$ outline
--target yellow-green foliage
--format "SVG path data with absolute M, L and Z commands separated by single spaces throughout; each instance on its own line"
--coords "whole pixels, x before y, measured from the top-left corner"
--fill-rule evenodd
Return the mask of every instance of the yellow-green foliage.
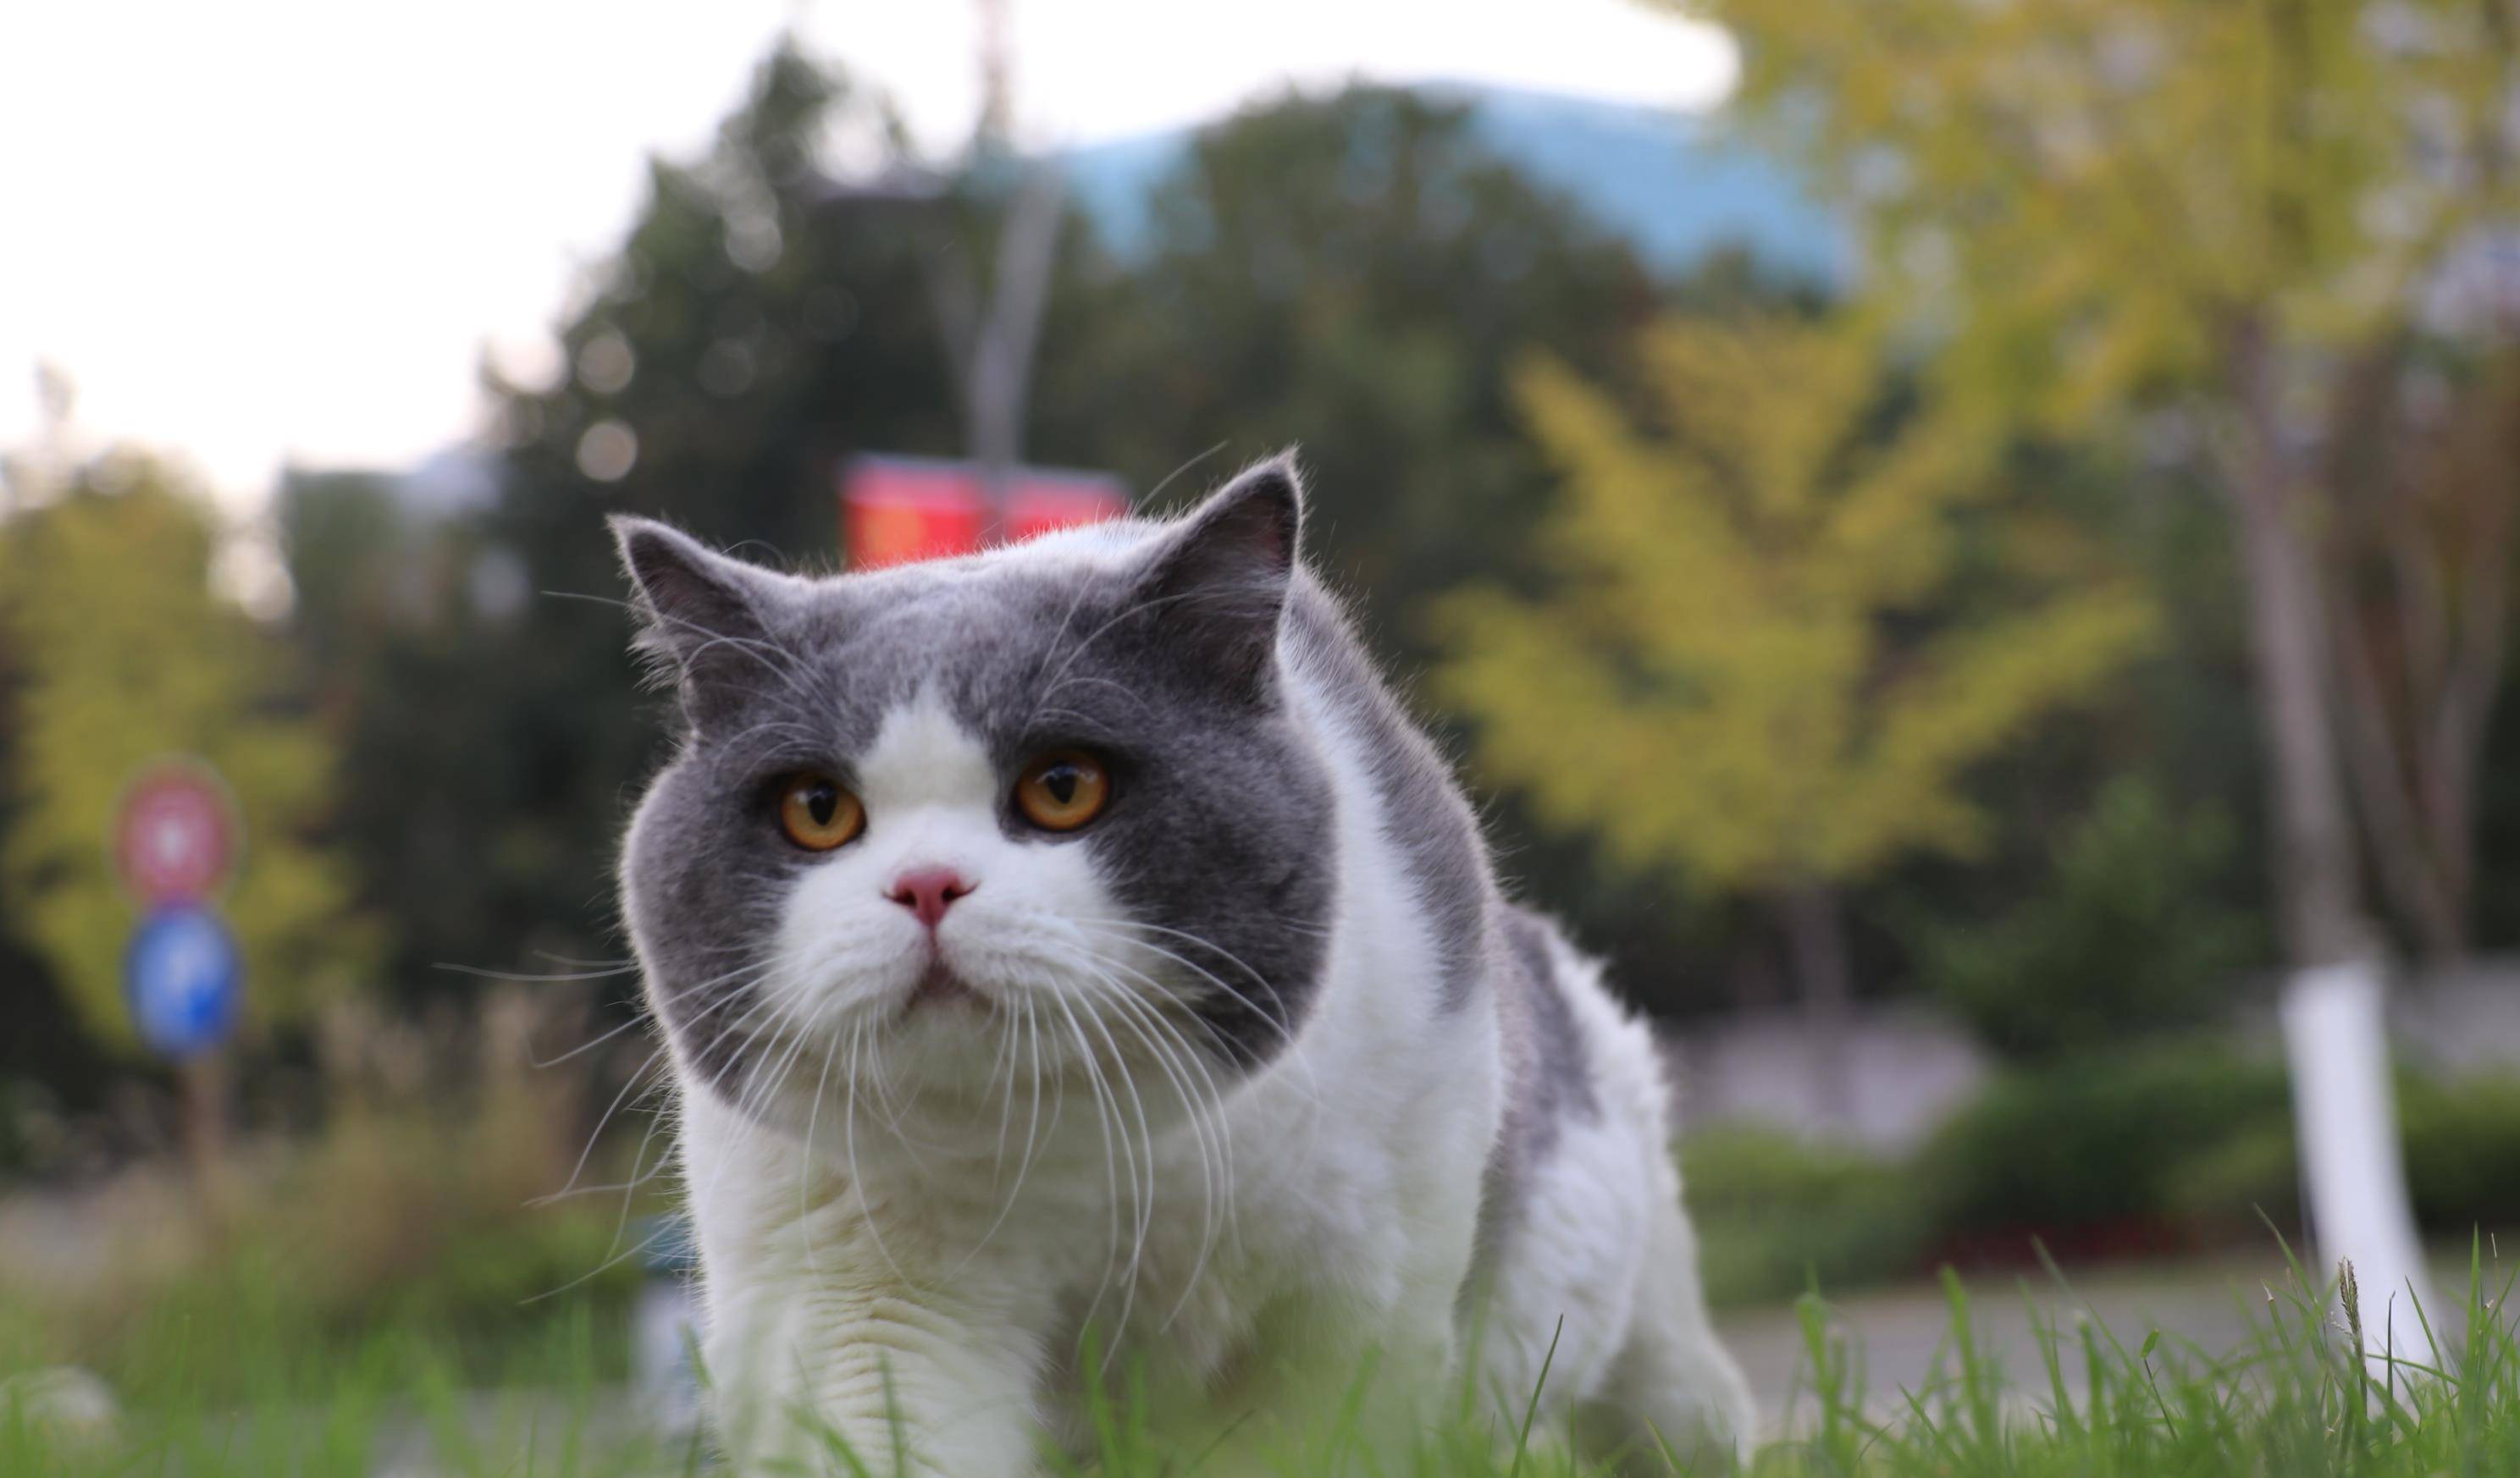
M 172 753 L 205 758 L 231 785 L 246 829 L 242 864 L 223 906 L 245 955 L 250 1021 L 284 1020 L 350 983 L 373 956 L 373 932 L 350 916 L 346 873 L 306 839 L 327 805 L 334 758 L 313 721 L 282 710 L 279 646 L 209 586 L 215 537 L 207 511 L 162 468 L 135 458 L 114 458 L 108 491 L 93 470 L 58 500 L 0 524 L 0 649 L 15 676 L 12 789 L 22 805 L 0 844 L 0 887 L 83 1018 L 104 1042 L 132 1043 L 119 967 L 137 912 L 112 875 L 106 850 L 111 820 L 123 787 L 143 763 Z
M 2148 603 L 2128 583 L 2083 572 L 2013 580 L 2028 590 L 1994 612 L 1946 613 L 1894 637 L 1889 618 L 1936 613 L 1962 552 L 1964 512 L 2017 568 L 2052 563 L 2053 533 L 1997 500 L 1991 441 L 1954 418 L 1914 414 L 1882 434 L 1887 373 L 1875 343 L 1859 324 L 1673 322 L 1643 343 L 1653 414 L 1642 425 L 1608 395 L 1547 362 L 1531 367 L 1519 386 L 1530 422 L 1563 478 L 1540 550 L 1554 585 L 1544 599 L 1480 588 L 1454 595 L 1438 610 L 1451 654 L 1435 672 L 1439 694 L 1477 721 L 1477 763 L 1494 778 L 1526 792 L 1545 824 L 1597 832 L 1626 867 L 1674 870 L 1718 888 L 1746 890 L 1863 875 L 1908 848 L 1966 849 L 1982 826 L 1958 785 L 1965 768 L 2018 737 L 2041 715 L 2092 692 L 2136 654 L 2154 625 Z
M 1862 219 L 1868 285 L 1950 335 L 1953 383 L 2050 425 L 2071 425 L 2224 373 L 2242 334 L 2297 342 L 2355 341 L 2403 321 L 2424 282 L 2485 223 L 2506 220 L 2516 202 L 2508 105 L 2520 78 L 2520 31 L 2506 8 L 2458 0 L 2262 0 L 2248 5 L 2135 0 L 1665 0 L 1725 24 L 1744 48 L 1743 105 L 1822 169 L 1824 197 L 1852 204 Z

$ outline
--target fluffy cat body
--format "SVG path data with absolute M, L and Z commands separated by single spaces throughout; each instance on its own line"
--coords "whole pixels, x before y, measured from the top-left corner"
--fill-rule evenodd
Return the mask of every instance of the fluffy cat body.
M 1129 1364 L 1144 1371 L 1144 1413 L 1159 1439 L 1192 1452 L 1238 1423 L 1238 1448 L 1325 1421 L 1366 1368 L 1393 1432 L 1459 1378 L 1516 1403 L 1533 1391 L 1553 1340 L 1546 1408 L 1597 1407 L 1614 1439 L 1737 1442 L 1750 1419 L 1745 1386 L 1709 1327 L 1667 1140 L 1667 1092 L 1650 1039 L 1552 925 L 1503 897 L 1471 814 L 1438 755 L 1376 679 L 1336 605 L 1296 558 L 1300 501 L 1290 464 L 1250 470 L 1184 520 L 1077 528 L 971 559 L 812 582 L 739 565 L 652 523 L 619 529 L 652 648 L 681 690 L 690 734 L 640 807 L 623 857 L 624 908 L 681 1083 L 680 1154 L 700 1254 L 707 1357 L 723 1441 L 742 1471 L 813 1455 L 834 1434 L 870 1463 L 968 1477 L 1035 1472 L 1044 1442 L 1085 1446 L 1083 1383 Z M 1029 755 L 1091 751 L 1111 773 L 1107 814 L 1068 833 L 1032 828 L 1007 798 Z M 834 776 L 864 812 L 863 831 L 826 853 L 786 846 L 751 798 L 797 770 Z M 922 912 L 899 879 L 954 879 Z

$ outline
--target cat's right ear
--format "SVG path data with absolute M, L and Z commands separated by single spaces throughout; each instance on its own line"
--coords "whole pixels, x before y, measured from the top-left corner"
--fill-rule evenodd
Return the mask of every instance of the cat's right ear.
M 776 577 L 709 550 L 692 538 L 658 521 L 629 515 L 614 515 L 608 520 L 633 592 L 632 607 L 641 627 L 631 644 L 679 694 L 686 716 L 697 729 L 706 730 L 740 698 L 748 676 L 757 682 L 761 667 L 774 661 L 765 650 L 772 641 L 765 608 L 771 594 L 765 586 Z

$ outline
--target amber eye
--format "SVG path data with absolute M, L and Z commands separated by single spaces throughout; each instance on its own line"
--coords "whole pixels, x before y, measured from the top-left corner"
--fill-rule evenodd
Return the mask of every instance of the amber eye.
M 854 838 L 864 827 L 864 809 L 855 795 L 823 777 L 804 774 L 788 781 L 781 793 L 779 812 L 782 829 L 790 841 L 810 851 L 829 851 Z
M 1044 755 L 1030 764 L 1020 775 L 1014 793 L 1017 806 L 1032 824 L 1053 831 L 1071 831 L 1093 820 L 1108 803 L 1111 788 L 1107 771 L 1099 760 L 1081 751 L 1062 750 Z

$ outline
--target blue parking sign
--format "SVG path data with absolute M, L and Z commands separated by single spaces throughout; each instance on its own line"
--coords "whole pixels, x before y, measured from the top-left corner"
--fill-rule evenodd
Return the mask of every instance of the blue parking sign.
M 195 1055 L 222 1043 L 234 1027 L 241 999 L 242 964 L 231 934 L 216 915 L 203 907 L 168 908 L 150 915 L 133 937 L 125 956 L 125 982 L 134 1022 L 144 1043 L 158 1053 L 179 1058 Z

